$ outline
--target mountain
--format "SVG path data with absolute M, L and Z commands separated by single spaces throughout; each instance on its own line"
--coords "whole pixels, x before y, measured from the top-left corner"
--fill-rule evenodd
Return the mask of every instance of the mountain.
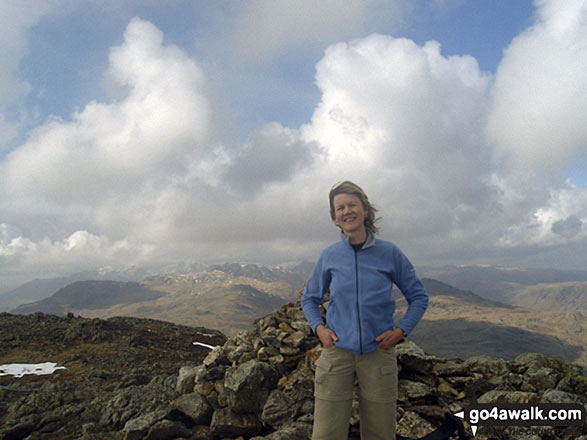
M 118 316 L 130 316 L 165 320 L 187 325 L 202 325 L 216 328 L 231 334 L 249 327 L 255 319 L 270 312 L 284 303 L 295 298 L 294 287 L 282 281 L 265 282 L 252 278 L 233 276 L 224 271 L 213 269 L 201 272 L 149 277 L 141 283 L 91 280 L 75 282 L 61 289 L 51 296 L 40 301 L 18 306 L 12 313 L 21 314 L 39 312 L 60 315 L 72 313 L 86 317 L 103 318 Z
M 7 292 L 0 294 L 0 312 L 11 310 L 22 304 L 26 304 L 47 298 L 59 290 L 76 281 L 99 280 L 126 281 L 140 281 L 149 275 L 149 271 L 133 266 L 117 269 L 110 266 L 106 266 L 98 269 L 79 272 L 68 276 L 45 279 L 35 279 Z
M 422 320 L 409 337 L 425 349 L 443 356 L 464 358 L 484 354 L 512 359 L 524 352 L 536 351 L 578 363 L 587 369 L 587 311 L 579 311 L 567 312 L 554 310 L 537 312 L 526 308 L 517 307 L 482 298 L 468 291 L 461 290 L 433 279 L 423 278 L 423 282 L 429 292 L 430 300 L 429 306 Z M 397 320 L 401 317 L 408 306 L 400 293 L 397 297 Z
M 558 310 L 570 312 L 577 310 L 587 310 L 587 282 L 560 282 L 556 283 L 542 283 L 530 286 L 522 286 L 512 293 L 510 300 L 511 304 L 522 307 L 539 310 Z
M 102 267 L 95 270 L 79 272 L 69 276 L 47 279 L 38 279 L 28 282 L 17 288 L 0 295 L 0 312 L 13 310 L 20 305 L 35 302 L 47 298 L 59 290 L 77 281 L 102 280 L 139 282 L 149 277 L 158 276 L 179 276 L 197 273 L 205 273 L 220 272 L 237 277 L 246 277 L 270 283 L 281 283 L 280 292 L 285 285 L 289 285 L 289 292 L 286 296 L 293 297 L 301 285 L 305 283 L 314 265 L 308 261 L 295 264 L 270 267 L 252 264 L 227 263 L 208 266 L 198 263 L 182 263 L 165 266 L 157 269 L 145 269 L 134 266 L 123 268 Z
M 4 311 L 8 311 L 13 309 L 21 304 L 31 303 L 48 297 L 60 289 L 75 281 L 71 279 L 63 277 L 58 278 L 46 279 L 36 279 L 26 283 L 10 291 L 0 295 L 0 312 Z
M 48 298 L 35 302 L 18 306 L 13 312 L 17 314 L 23 314 L 39 312 L 57 315 L 64 315 L 69 312 L 81 310 L 91 310 L 104 309 L 112 306 L 138 303 L 155 300 L 165 295 L 163 293 L 151 290 L 138 283 L 132 282 L 106 281 L 93 280 L 75 282 L 59 290 Z
M 125 283 L 100 281 L 76 282 L 61 290 L 51 297 L 36 303 L 21 306 L 14 311 L 20 313 L 42 312 L 64 315 L 68 312 L 90 318 L 105 318 L 117 316 L 129 316 L 164 320 L 184 325 L 199 325 L 220 330 L 229 335 L 248 329 L 254 320 L 267 314 L 284 303 L 294 301 L 299 294 L 301 287 L 277 280 L 286 278 L 281 273 L 244 265 L 220 265 L 201 271 L 184 274 L 171 274 L 148 277 L 140 283 Z M 549 310 L 539 312 L 483 298 L 470 291 L 462 290 L 437 280 L 424 277 L 423 281 L 430 295 L 430 305 L 422 321 L 410 337 L 425 349 L 449 357 L 467 357 L 484 354 L 512 359 L 526 351 L 537 351 L 587 366 L 587 311 L 567 311 Z M 396 289 L 397 319 L 401 318 L 407 305 L 404 298 Z M 243 275 L 252 275 L 258 278 L 251 278 Z
M 474 265 L 470 266 L 448 266 L 440 268 L 425 268 L 419 275 L 436 279 L 461 289 L 474 292 L 484 298 L 508 304 L 526 307 L 538 310 L 555 310 L 564 311 L 587 310 L 587 271 L 573 270 L 539 269 L 524 269 L 509 267 L 483 266 Z

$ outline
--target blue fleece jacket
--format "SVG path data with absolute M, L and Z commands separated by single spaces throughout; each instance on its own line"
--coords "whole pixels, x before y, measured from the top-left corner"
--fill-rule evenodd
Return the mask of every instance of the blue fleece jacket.
M 304 289 L 301 302 L 302 308 L 314 332 L 319 324 L 324 324 L 320 313 L 319 306 L 326 292 L 330 289 L 330 300 L 327 307 L 326 326 L 335 332 L 338 338 L 337 346 L 356 354 L 364 354 L 376 349 L 379 344 L 374 339 L 387 330 L 392 330 L 394 326 L 393 316 L 395 309 L 395 302 L 392 297 L 393 283 L 397 286 L 406 298 L 408 303 L 408 310 L 397 326 L 407 334 L 411 332 L 424 314 L 428 304 L 428 294 L 409 260 L 396 245 L 388 241 L 380 240 L 369 234 L 367 241 L 359 251 L 355 252 L 347 237 L 343 235 L 341 241 L 330 246 L 322 252 Z

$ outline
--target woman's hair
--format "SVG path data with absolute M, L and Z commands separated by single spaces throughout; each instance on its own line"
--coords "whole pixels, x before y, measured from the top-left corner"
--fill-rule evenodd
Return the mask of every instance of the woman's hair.
M 365 192 L 356 184 L 350 181 L 344 181 L 344 182 L 336 184 L 331 190 L 329 194 L 330 214 L 333 221 L 335 220 L 334 197 L 339 194 L 349 194 L 357 196 L 361 202 L 366 213 L 364 224 L 366 229 L 374 234 L 378 233 L 378 229 L 375 224 L 380 219 L 375 217 L 377 210 L 370 202 Z

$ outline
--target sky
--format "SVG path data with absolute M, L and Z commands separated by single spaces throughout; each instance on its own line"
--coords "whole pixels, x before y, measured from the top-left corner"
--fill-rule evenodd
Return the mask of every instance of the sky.
M 225 0 L 211 1 L 99 0 L 0 0 L 0 221 L 0 293 L 30 279 L 60 276 L 103 266 L 154 268 L 175 263 L 236 261 L 274 264 L 317 259 L 322 248 L 340 239 L 328 213 L 328 192 L 335 183 L 350 179 L 361 186 L 378 209 L 381 238 L 395 242 L 416 265 L 488 264 L 587 270 L 587 18 L 587 2 L 580 0 L 491 1 L 439 0 Z

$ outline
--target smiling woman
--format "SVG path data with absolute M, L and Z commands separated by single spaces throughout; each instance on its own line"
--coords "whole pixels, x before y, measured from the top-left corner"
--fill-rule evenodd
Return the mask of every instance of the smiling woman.
M 395 438 L 397 387 L 397 369 L 395 347 L 419 322 L 428 305 L 428 294 L 406 256 L 392 243 L 375 238 L 375 209 L 362 189 L 352 182 L 346 181 L 334 186 L 329 195 L 331 217 L 342 232 L 342 240 L 324 250 L 315 266 L 303 292 L 301 304 L 308 321 L 322 344 L 323 350 L 316 364 L 313 440 L 341 440 L 347 438 L 352 405 L 354 380 L 358 377 L 362 440 L 388 439 Z M 391 293 L 394 283 L 408 300 L 408 311 L 396 326 L 393 318 L 395 303 Z M 329 290 L 330 296 L 325 323 L 320 310 L 320 304 Z

